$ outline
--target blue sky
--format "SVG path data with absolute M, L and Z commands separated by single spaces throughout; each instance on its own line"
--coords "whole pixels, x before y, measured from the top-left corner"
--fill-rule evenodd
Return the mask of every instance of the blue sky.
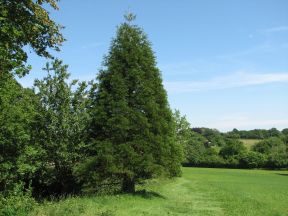
M 165 87 L 167 91 L 171 108 L 180 110 L 183 115 L 185 114 L 192 127 L 208 127 L 226 131 L 234 128 L 243 129 L 266 128 L 274 127 L 281 129 L 288 127 L 288 0 L 216 0 L 168 0 L 107 0 L 103 1 L 87 0 L 63 0 L 59 3 L 60 11 L 51 11 L 51 16 L 58 22 L 65 26 L 63 33 L 67 41 L 63 44 L 61 52 L 54 54 L 69 64 L 69 71 L 74 79 L 89 80 L 95 77 L 101 65 L 104 56 L 108 51 L 111 40 L 115 35 L 116 26 L 123 22 L 123 15 L 127 9 L 137 14 L 136 24 L 142 27 L 149 37 L 157 58 L 158 66 L 161 70 Z M 33 67 L 32 73 L 19 81 L 25 86 L 31 86 L 34 79 L 43 77 L 45 74 L 41 69 L 47 61 L 36 56 L 32 52 L 29 57 L 29 62 Z

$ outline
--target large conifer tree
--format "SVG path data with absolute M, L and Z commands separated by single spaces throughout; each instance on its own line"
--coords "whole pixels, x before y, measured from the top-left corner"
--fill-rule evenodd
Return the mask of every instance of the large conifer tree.
M 97 92 L 94 98 L 94 105 L 92 109 L 91 136 L 95 140 L 94 171 L 98 172 L 101 178 L 116 178 L 120 180 L 123 192 L 134 192 L 135 188 L 135 183 L 142 179 L 146 179 L 165 174 L 169 176 L 176 176 L 180 174 L 181 148 L 175 141 L 174 123 L 171 111 L 168 104 L 166 91 L 164 89 L 160 72 L 156 65 L 156 61 L 150 44 L 145 33 L 137 26 L 130 23 L 135 19 L 135 15 L 129 14 L 125 16 L 126 22 L 122 24 L 118 28 L 116 37 L 112 41 L 109 53 L 104 60 L 103 67 L 98 76 L 99 84 Z

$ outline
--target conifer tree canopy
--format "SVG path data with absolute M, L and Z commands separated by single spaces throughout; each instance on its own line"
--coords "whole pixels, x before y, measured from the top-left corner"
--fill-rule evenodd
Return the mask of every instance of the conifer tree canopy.
M 104 177 L 115 177 L 119 179 L 122 184 L 122 191 L 127 192 L 133 192 L 135 189 L 135 183 L 142 179 L 146 179 L 165 174 L 169 176 L 176 176 L 180 174 L 181 151 L 181 147 L 176 144 L 175 139 L 174 121 L 172 115 L 167 99 L 167 95 L 162 83 L 161 75 L 159 70 L 156 66 L 156 61 L 150 44 L 145 33 L 137 26 L 131 23 L 136 17 L 132 14 L 125 15 L 126 21 L 118 27 L 117 33 L 116 37 L 112 40 L 110 50 L 103 63 L 103 68 L 100 72 L 98 77 L 99 83 L 98 90 L 95 97 L 90 128 L 91 137 L 95 140 L 95 149 L 96 155 L 94 156 L 97 166 L 96 170 L 102 170 L 106 173 Z M 101 172 L 101 178 L 103 178 L 103 172 Z

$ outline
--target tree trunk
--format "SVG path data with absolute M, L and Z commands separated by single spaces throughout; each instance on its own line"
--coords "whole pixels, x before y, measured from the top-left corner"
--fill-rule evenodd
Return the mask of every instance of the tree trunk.
M 123 179 L 122 186 L 122 192 L 127 193 L 135 193 L 135 179 L 133 177 L 129 177 L 125 175 Z

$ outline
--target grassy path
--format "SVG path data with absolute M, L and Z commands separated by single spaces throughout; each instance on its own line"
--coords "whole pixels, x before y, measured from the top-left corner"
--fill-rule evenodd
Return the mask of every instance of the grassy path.
M 192 172 L 188 172 L 191 179 L 203 179 L 203 184 L 201 184 L 201 190 L 203 191 L 210 187 L 213 197 L 220 202 L 225 215 L 250 216 L 283 216 L 288 215 L 288 172 L 282 171 L 247 170 L 219 169 L 203 169 L 193 168 Z
M 189 168 L 183 168 L 183 177 L 173 180 L 154 180 L 145 186 L 146 192 L 140 192 L 135 195 L 125 195 L 92 197 L 70 198 L 57 203 L 46 203 L 37 207 L 35 212 L 31 215 L 44 216 L 80 216 L 78 215 L 87 216 L 97 215 L 108 216 L 160 215 L 162 216 L 171 215 L 175 216 L 188 215 L 220 216 L 224 215 L 231 216 L 283 216 L 288 215 L 288 172 L 282 171 L 242 170 L 220 169 Z M 140 186 L 138 189 L 143 190 Z

